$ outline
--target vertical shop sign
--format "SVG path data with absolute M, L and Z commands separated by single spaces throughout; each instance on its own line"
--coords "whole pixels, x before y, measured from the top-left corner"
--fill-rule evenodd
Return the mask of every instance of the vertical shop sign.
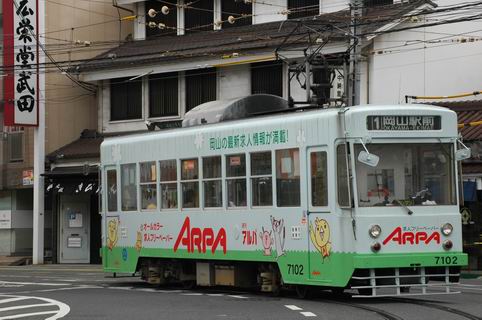
M 39 70 L 38 63 L 39 50 L 38 43 L 37 27 L 38 23 L 38 0 L 3 0 L 4 18 L 4 61 L 5 73 L 4 77 L 5 115 L 5 125 L 8 126 L 20 125 L 25 126 L 38 126 L 38 102 L 39 98 L 38 81 Z

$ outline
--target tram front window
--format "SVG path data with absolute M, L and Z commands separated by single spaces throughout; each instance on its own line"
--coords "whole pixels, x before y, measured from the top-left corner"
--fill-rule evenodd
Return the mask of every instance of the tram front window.
M 356 170 L 359 206 L 363 207 L 380 206 L 397 206 L 404 205 L 408 206 L 439 205 L 456 205 L 453 144 L 442 143 L 434 144 L 371 144 L 367 146 L 369 152 L 381 157 L 377 167 L 371 167 L 356 160 Z M 358 143 L 355 147 L 355 156 L 365 149 Z

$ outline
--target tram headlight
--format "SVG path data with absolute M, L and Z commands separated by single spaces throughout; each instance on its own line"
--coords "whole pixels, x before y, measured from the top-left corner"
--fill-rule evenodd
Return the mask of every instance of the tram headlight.
M 453 227 L 450 223 L 446 223 L 442 226 L 441 231 L 445 236 L 449 236 L 452 232 L 453 231 Z
M 451 240 L 445 240 L 443 243 L 443 248 L 446 250 L 450 250 L 453 246 L 453 244 Z
M 378 225 L 372 225 L 369 230 L 369 235 L 373 238 L 375 239 L 379 237 L 381 233 L 381 227 Z

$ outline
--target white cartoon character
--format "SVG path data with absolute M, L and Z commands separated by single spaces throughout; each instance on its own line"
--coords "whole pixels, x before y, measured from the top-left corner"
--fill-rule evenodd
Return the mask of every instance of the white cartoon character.
M 277 253 L 277 258 L 278 258 L 284 254 L 285 232 L 284 221 L 283 219 L 277 220 L 273 217 L 271 215 L 271 222 L 274 235 L 274 241 Z

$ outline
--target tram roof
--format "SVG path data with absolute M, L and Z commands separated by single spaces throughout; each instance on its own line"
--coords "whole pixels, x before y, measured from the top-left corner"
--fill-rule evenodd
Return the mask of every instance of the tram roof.
M 199 132 L 212 132 L 237 129 L 263 127 L 277 124 L 282 122 L 286 124 L 306 120 L 314 119 L 315 114 L 317 119 L 326 118 L 337 118 L 341 108 L 325 108 L 323 109 L 310 109 L 303 111 L 288 111 L 280 113 L 264 115 L 242 119 L 189 127 L 169 129 L 152 132 L 132 134 L 133 135 L 106 138 L 102 144 L 100 149 L 113 145 L 135 143 L 163 138 L 184 136 Z M 421 115 L 426 113 L 449 116 L 454 118 L 456 123 L 457 116 L 455 112 L 447 108 L 431 105 L 416 104 L 412 105 L 363 105 L 352 107 L 348 107 L 345 113 L 347 119 L 354 118 L 359 119 L 367 115 Z M 449 132 L 448 136 L 456 136 L 457 129 L 454 125 L 453 132 Z

